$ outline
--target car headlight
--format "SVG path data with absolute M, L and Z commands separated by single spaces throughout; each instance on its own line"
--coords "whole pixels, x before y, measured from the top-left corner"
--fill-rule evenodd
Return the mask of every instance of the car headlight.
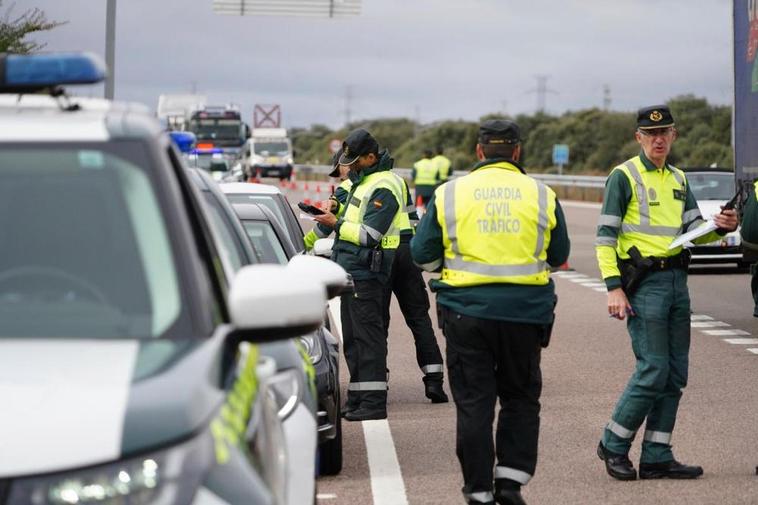
M 190 502 L 204 474 L 213 463 L 213 446 L 209 436 L 203 434 L 183 444 L 158 452 L 81 470 L 13 480 L 7 505 L 56 505 L 83 504 L 131 505 L 154 504 L 166 505 Z
M 323 351 L 320 344 L 320 340 L 315 332 L 310 334 L 298 337 L 299 342 L 300 342 L 310 358 L 312 363 L 315 364 L 321 360 L 323 355 Z

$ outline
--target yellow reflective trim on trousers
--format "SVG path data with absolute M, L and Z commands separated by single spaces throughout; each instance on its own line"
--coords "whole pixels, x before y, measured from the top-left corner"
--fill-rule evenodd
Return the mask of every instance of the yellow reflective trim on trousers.
M 231 449 L 242 444 L 258 389 L 258 384 L 256 372 L 259 353 L 258 346 L 250 345 L 244 366 L 228 395 L 226 401 L 210 424 L 210 429 L 214 442 L 214 448 L 217 464 L 226 464 L 229 460 Z

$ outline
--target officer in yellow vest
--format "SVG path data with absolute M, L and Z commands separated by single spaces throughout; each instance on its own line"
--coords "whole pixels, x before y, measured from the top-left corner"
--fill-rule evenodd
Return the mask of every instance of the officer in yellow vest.
M 638 474 L 627 456 L 632 442 L 642 423 L 646 421 L 639 467 L 639 477 L 643 479 L 666 478 L 690 479 L 702 476 L 703 468 L 679 463 L 672 453 L 671 438 L 682 390 L 687 384 L 690 338 L 690 302 L 687 284 L 688 253 L 680 247 L 669 249 L 671 242 L 680 234 L 693 229 L 704 222 L 697 204 L 682 171 L 667 163 L 668 154 L 677 135 L 672 114 L 666 105 L 641 108 L 638 112 L 635 137 L 641 148 L 640 154 L 613 169 L 607 180 L 596 240 L 596 253 L 600 269 L 608 290 L 608 313 L 621 320 L 629 315 L 627 325 L 637 365 L 605 428 L 597 452 L 609 475 L 620 480 L 635 480 Z M 696 239 L 695 244 L 712 242 L 738 226 L 734 210 L 724 210 L 712 218 L 720 229 Z
M 436 150 L 436 155 L 432 159 L 437 167 L 438 175 L 439 182 L 442 183 L 446 182 L 450 175 L 451 170 L 451 160 L 444 155 L 444 149 L 442 146 L 438 146 Z
M 387 335 L 383 319 L 383 300 L 396 250 L 400 242 L 400 223 L 404 206 L 402 178 L 391 172 L 392 160 L 387 150 L 380 151 L 377 141 L 363 128 L 351 132 L 343 143 L 343 152 L 338 164 L 350 166 L 350 175 L 353 185 L 348 196 L 344 214 L 339 218 L 331 213 L 313 217 L 317 222 L 335 230 L 336 238 L 332 258 L 353 276 L 355 293 L 341 296 L 341 317 L 343 332 L 343 348 L 350 375 L 347 403 L 343 409 L 345 419 L 352 421 L 386 418 L 387 384 L 386 365 Z
M 751 279 L 751 289 L 754 305 L 753 316 L 758 318 L 758 263 L 755 262 L 758 258 L 758 180 L 756 180 L 750 188 L 746 188 L 747 196 L 742 211 L 742 218 L 740 231 L 742 240 L 743 260 L 752 263 L 750 267 Z
M 521 152 L 520 130 L 515 123 L 505 120 L 487 120 L 480 126 L 476 154 L 480 161 L 468 175 L 450 181 L 437 188 L 411 242 L 411 251 L 415 262 L 428 271 L 441 270 L 441 277 L 430 284 L 437 295 L 438 311 L 447 343 L 446 354 L 450 385 L 457 412 L 457 453 L 464 476 L 463 494 L 469 504 L 525 504 L 520 489 L 534 474 L 536 468 L 541 386 L 540 349 L 547 345 L 554 317 L 555 291 L 548 265 L 559 266 L 567 260 L 570 246 L 565 220 L 555 194 L 549 187 L 526 175 L 519 163 Z M 492 427 L 497 399 L 500 403 L 495 444 L 493 448 Z
M 323 210 L 328 211 L 340 218 L 344 213 L 347 197 L 352 186 L 352 182 L 348 176 L 350 167 L 341 165 L 337 162 L 342 154 L 342 149 L 336 152 L 332 158 L 333 171 L 329 173 L 329 177 L 339 178 L 341 181 L 331 197 L 324 202 L 320 202 L 319 207 Z M 321 224 L 317 223 L 304 237 L 305 250 L 311 250 L 318 239 L 328 237 L 334 230 Z
M 436 163 L 433 159 L 433 152 L 427 148 L 424 153 L 424 158 L 416 162 L 412 169 L 412 177 L 415 188 L 415 195 L 416 201 L 420 196 L 423 206 L 427 205 L 435 189 L 439 182 L 439 174 Z

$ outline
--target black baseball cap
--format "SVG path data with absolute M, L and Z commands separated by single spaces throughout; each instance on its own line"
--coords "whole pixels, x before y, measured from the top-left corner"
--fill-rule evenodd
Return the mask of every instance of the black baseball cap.
M 379 150 L 379 145 L 372 135 L 364 129 L 356 129 L 349 133 L 343 143 L 343 152 L 337 163 L 341 165 L 351 165 L 356 162 L 359 157 L 368 154 L 373 153 L 378 154 Z
M 479 126 L 478 143 L 483 145 L 512 144 L 516 144 L 520 142 L 520 129 L 517 124 L 511 121 L 503 119 L 494 119 L 485 121 Z
M 340 174 L 339 165 L 339 160 L 343 152 L 342 147 L 336 152 L 334 153 L 331 160 L 331 164 L 334 169 L 329 173 L 329 177 L 338 177 Z
M 637 128 L 641 130 L 663 128 L 674 126 L 674 119 L 669 108 L 665 105 L 657 105 L 653 106 L 644 107 L 638 110 L 637 117 Z

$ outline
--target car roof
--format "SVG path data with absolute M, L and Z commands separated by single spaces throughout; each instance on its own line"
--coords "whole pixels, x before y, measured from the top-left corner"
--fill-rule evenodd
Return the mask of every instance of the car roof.
M 704 173 L 702 172 L 721 173 L 734 173 L 734 170 L 732 168 L 722 167 L 685 167 L 680 169 L 686 173 L 693 172 Z
M 225 194 L 282 194 L 278 187 L 266 184 L 254 183 L 245 183 L 235 182 L 233 183 L 221 183 L 220 186 L 222 190 Z
M 102 99 L 71 97 L 67 99 L 58 99 L 44 95 L 22 94 L 0 94 L 0 138 L 5 142 L 34 140 L 40 142 L 103 141 L 118 138 L 154 137 L 162 131 L 156 119 L 151 116 L 148 108 L 141 104 L 122 102 L 114 102 Z M 67 104 L 74 105 L 75 109 L 67 110 L 61 106 Z
M 273 213 L 263 205 L 246 203 L 233 203 L 232 207 L 241 220 L 246 220 L 267 221 L 273 228 L 284 249 L 288 259 L 297 254 L 297 250 L 293 244 L 286 229 L 282 225 Z

